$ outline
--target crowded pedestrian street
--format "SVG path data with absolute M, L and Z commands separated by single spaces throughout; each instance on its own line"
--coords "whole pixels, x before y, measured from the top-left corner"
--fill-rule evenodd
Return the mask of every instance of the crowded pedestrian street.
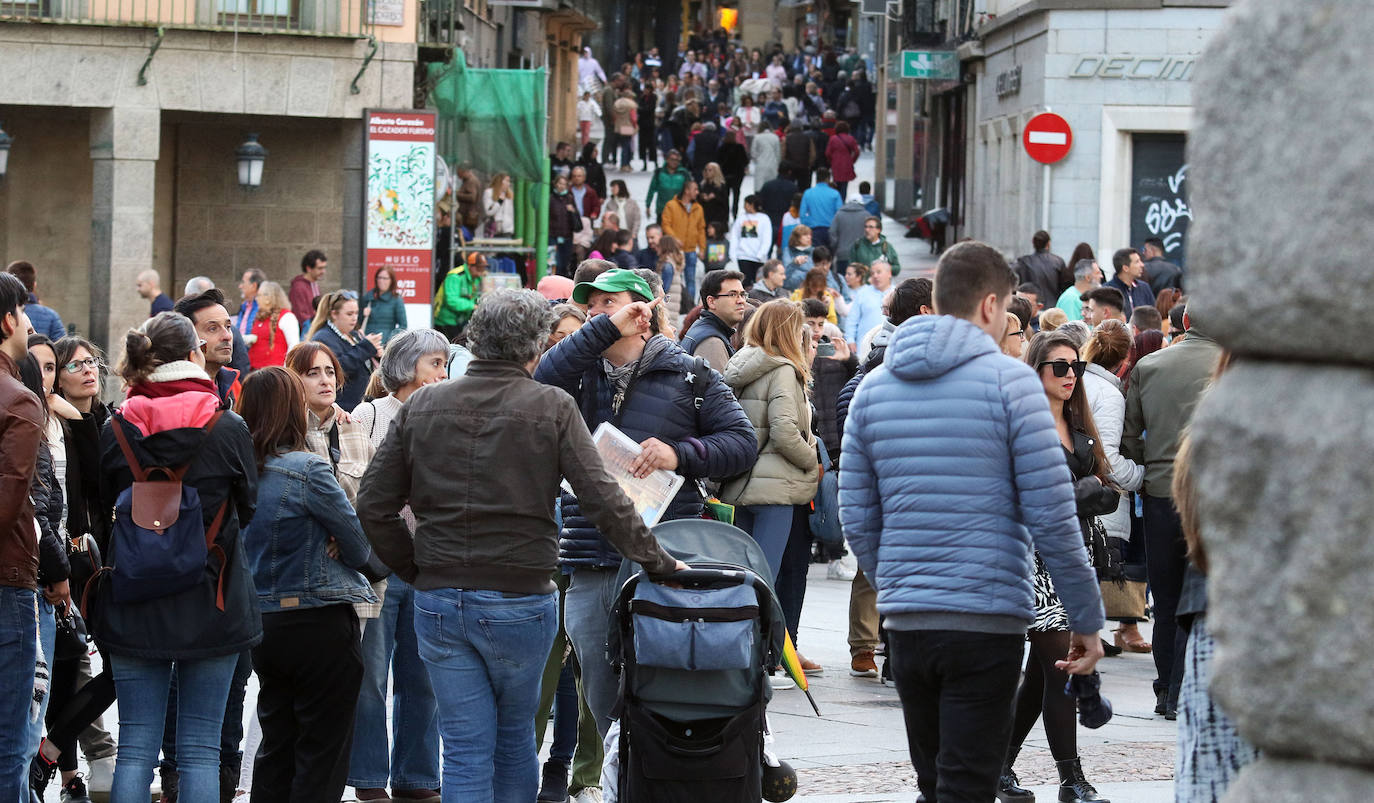
M 0 803 L 1225 803 L 1374 800 L 1369 527 L 1371 349 L 1351 331 L 1370 283 L 1363 253 L 1371 101 L 1352 92 L 1347 58 L 1374 34 L 1374 13 L 1349 0 L 890 0 L 559 0 L 322 0 L 0 6 Z

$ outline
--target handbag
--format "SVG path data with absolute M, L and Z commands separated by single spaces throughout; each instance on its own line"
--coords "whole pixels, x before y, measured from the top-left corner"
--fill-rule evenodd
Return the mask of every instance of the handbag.
M 1083 519 L 1083 534 L 1090 561 L 1098 576 L 1099 582 L 1113 582 L 1124 580 L 1124 564 L 1123 545 L 1119 539 L 1109 537 L 1105 527 L 1096 515 Z

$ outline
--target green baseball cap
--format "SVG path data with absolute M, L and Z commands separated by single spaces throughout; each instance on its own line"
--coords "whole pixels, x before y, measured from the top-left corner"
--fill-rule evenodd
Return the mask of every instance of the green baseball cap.
M 595 290 L 611 293 L 626 291 L 638 296 L 644 301 L 654 301 L 654 296 L 649 284 L 632 270 L 624 269 L 612 269 L 603 273 L 592 282 L 581 282 L 574 287 L 571 297 L 575 303 L 586 304 L 590 293 Z

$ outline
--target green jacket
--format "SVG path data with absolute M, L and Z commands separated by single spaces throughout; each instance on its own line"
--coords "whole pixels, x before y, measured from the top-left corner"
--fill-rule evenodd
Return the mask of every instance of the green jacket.
M 370 310 L 364 330 L 365 334 L 381 333 L 384 344 L 394 336 L 408 327 L 404 303 L 403 299 L 396 293 L 388 292 L 378 297 L 374 290 L 363 295 L 364 310 Z
M 668 202 L 680 193 L 690 175 L 686 168 L 680 166 L 676 172 L 669 172 L 666 168 L 660 167 L 654 172 L 649 188 L 645 204 L 646 208 L 652 207 L 655 212 L 655 219 L 661 216 L 663 209 Z
M 1174 462 L 1181 434 L 1190 421 L 1194 408 L 1210 380 L 1222 351 L 1220 345 L 1191 328 L 1184 340 L 1147 356 L 1134 365 L 1130 376 L 1120 454 L 1145 466 L 1144 491 L 1151 497 L 1170 498 Z
M 878 243 L 872 243 L 862 236 L 854 243 L 849 252 L 849 261 L 871 266 L 874 261 L 883 258 L 890 263 L 894 277 L 900 272 L 900 266 L 896 250 L 881 234 Z
M 434 303 L 434 326 L 458 326 L 465 325 L 471 316 L 481 292 L 481 278 L 473 276 L 465 264 L 454 268 L 448 272 Z

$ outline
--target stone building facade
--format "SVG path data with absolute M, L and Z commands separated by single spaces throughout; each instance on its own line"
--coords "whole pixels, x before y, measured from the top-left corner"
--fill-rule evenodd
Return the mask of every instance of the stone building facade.
M 1052 233 L 1056 249 L 1067 253 L 1077 242 L 1088 242 L 1100 256 L 1127 245 L 1139 248 L 1145 236 L 1160 236 L 1175 261 L 1186 259 L 1186 230 L 1191 219 L 1187 202 L 1186 137 L 1192 126 L 1192 82 L 1205 45 L 1224 19 L 1226 0 L 1150 1 L 1090 8 L 1069 0 L 1034 0 L 1016 5 L 970 29 L 977 35 L 957 48 L 963 62 L 960 80 L 927 85 L 928 136 L 923 174 L 926 207 L 948 206 L 957 224 L 957 235 L 981 239 L 1011 255 L 1029 252 L 1031 233 L 1043 227 Z M 1028 120 L 1045 110 L 1062 116 L 1073 129 L 1072 150 L 1049 169 L 1027 156 L 1021 136 Z

